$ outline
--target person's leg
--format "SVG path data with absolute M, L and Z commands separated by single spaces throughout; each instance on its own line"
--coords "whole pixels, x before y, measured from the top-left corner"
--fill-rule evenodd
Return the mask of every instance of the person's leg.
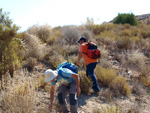
M 67 107 L 66 96 L 66 94 L 68 90 L 67 86 L 66 86 L 62 84 L 63 85 L 60 85 L 58 93 L 58 100 L 60 105 L 63 112 L 64 113 L 68 113 L 69 111 Z
M 76 87 L 76 85 L 74 81 L 71 85 L 70 94 L 69 95 L 70 105 L 70 109 L 71 113 L 78 113 L 77 106 L 78 108 L 77 100 Z
M 88 64 L 86 67 L 86 74 L 88 78 L 89 74 L 93 82 L 93 87 L 92 87 L 94 91 L 100 91 L 100 89 L 97 83 L 97 79 L 95 75 L 94 70 L 96 67 L 97 63 L 90 63 L 92 64 Z

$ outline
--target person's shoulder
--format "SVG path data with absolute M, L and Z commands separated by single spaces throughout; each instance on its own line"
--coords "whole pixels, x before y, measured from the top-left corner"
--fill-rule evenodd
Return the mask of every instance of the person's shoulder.
M 81 44 L 81 46 L 87 46 L 88 42 L 83 42 L 85 43 Z

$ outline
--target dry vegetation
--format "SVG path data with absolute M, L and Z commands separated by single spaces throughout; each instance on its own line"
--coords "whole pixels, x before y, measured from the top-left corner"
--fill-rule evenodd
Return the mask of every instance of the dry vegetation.
M 102 89 L 94 101 L 90 96 L 94 95 L 91 88 L 92 82 L 85 74 L 85 66 L 82 59 L 79 69 L 79 73 L 81 89 L 83 98 L 87 101 L 93 102 L 97 103 L 98 107 L 94 106 L 92 108 L 88 108 L 87 104 L 83 105 L 80 97 L 79 100 L 79 111 L 85 113 L 83 112 L 102 113 L 123 113 L 121 112 L 130 113 L 137 113 L 141 111 L 145 113 L 148 113 L 150 102 L 147 102 L 146 111 L 142 102 L 144 97 L 141 96 L 145 95 L 149 99 L 150 75 L 150 25 L 140 24 L 136 26 L 130 26 L 129 24 L 121 25 L 116 25 L 109 23 L 105 23 L 101 25 L 96 25 L 87 23 L 87 25 L 75 26 L 71 26 L 52 28 L 48 25 L 38 26 L 36 25 L 31 27 L 22 35 L 17 34 L 22 40 L 24 45 L 23 46 L 24 50 L 22 51 L 23 57 L 23 65 L 20 69 L 16 70 L 15 77 L 11 79 L 12 78 L 6 77 L 10 75 L 6 72 L 5 80 L 1 81 L 6 86 L 2 89 L 0 89 L 0 112 L 4 113 L 49 113 L 48 109 L 49 99 L 50 84 L 44 83 L 44 77 L 41 76 L 46 69 L 50 68 L 55 69 L 58 64 L 67 60 L 71 61 L 74 63 L 76 63 L 78 56 L 78 47 L 77 40 L 82 36 L 86 36 L 90 42 L 91 41 L 96 42 L 101 50 L 102 55 L 100 61 L 97 66 L 95 71 L 99 85 Z M 50 112 L 59 112 L 59 106 L 57 100 L 54 101 L 54 110 Z M 122 102 L 124 100 L 131 100 L 131 105 L 123 109 L 122 105 L 127 106 L 128 103 L 124 105 Z M 135 109 L 137 106 L 142 108 L 141 110 Z M 139 102 L 135 100 L 139 98 Z M 20 70 L 25 68 L 25 71 Z M 55 93 L 55 98 L 58 96 Z M 135 101 L 132 101 L 134 97 Z M 103 106 L 104 103 L 107 106 Z

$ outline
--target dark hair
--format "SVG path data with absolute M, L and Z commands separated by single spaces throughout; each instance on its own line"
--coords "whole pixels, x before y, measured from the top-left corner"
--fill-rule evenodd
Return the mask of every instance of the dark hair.
M 82 42 L 82 39 L 85 43 L 87 41 L 85 37 L 81 37 L 78 41 L 79 44 L 81 40 Z

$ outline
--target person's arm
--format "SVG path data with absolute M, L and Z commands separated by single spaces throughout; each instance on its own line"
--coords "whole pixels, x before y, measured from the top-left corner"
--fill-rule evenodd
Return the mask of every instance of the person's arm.
M 80 65 L 80 61 L 82 57 L 82 53 L 83 52 L 79 51 L 78 57 L 78 61 L 77 64 Z
M 79 96 L 81 92 L 80 87 L 80 83 L 79 78 L 77 74 L 72 74 L 71 77 L 72 78 L 76 79 L 75 80 L 76 85 L 77 89 L 77 95 Z
M 55 85 L 51 85 L 50 96 L 50 102 L 49 109 L 51 110 L 53 105 L 54 95 L 55 89 Z

